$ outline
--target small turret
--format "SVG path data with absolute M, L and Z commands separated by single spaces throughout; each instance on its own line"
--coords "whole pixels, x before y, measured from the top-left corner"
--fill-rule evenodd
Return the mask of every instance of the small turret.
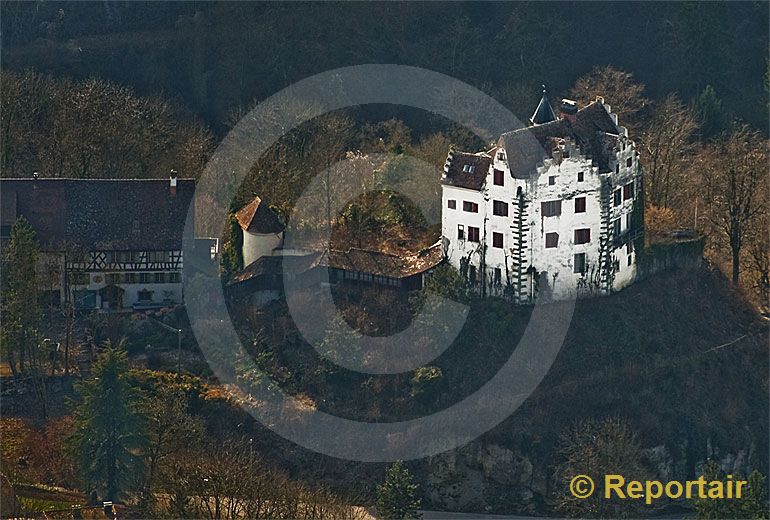
M 530 119 L 530 123 L 533 125 L 538 125 L 550 122 L 556 120 L 557 117 L 548 99 L 545 85 L 542 85 L 542 97 L 535 111 Z

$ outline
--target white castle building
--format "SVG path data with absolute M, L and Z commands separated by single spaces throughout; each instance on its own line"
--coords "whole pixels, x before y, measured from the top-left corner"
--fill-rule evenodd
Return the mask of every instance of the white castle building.
M 490 150 L 476 153 L 450 151 L 442 178 L 442 233 L 446 258 L 480 294 L 508 297 L 519 304 L 611 293 L 632 283 L 636 275 L 635 241 L 641 237 L 643 228 L 642 171 L 634 144 L 602 98 L 580 109 L 571 100 L 562 100 L 559 118 L 554 112 L 544 90 L 542 99 L 531 119 L 531 127 L 504 133 Z

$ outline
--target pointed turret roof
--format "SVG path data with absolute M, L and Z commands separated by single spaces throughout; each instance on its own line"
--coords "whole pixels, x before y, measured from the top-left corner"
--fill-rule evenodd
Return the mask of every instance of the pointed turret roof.
M 530 122 L 535 125 L 547 123 L 556 120 L 557 117 L 548 99 L 545 86 L 544 84 L 542 97 L 535 111 L 530 119 Z
M 255 198 L 248 204 L 235 213 L 235 216 L 242 229 L 249 232 L 263 234 L 271 234 L 280 232 L 284 230 L 284 226 L 275 212 L 271 209 L 256 195 Z

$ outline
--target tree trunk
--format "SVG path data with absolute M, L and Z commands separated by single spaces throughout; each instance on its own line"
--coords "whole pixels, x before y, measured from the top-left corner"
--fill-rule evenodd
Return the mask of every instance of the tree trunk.
M 732 249 L 732 280 L 735 285 L 739 285 L 740 260 L 740 248 L 734 246 L 730 249 Z

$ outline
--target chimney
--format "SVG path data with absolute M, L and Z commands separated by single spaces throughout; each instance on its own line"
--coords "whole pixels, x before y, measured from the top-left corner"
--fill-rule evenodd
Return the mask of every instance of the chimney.
M 572 100 L 566 98 L 561 100 L 560 111 L 560 118 L 569 120 L 573 124 L 575 123 L 577 111 L 578 111 L 576 102 Z
M 170 175 L 169 181 L 170 190 L 170 194 L 172 197 L 176 196 L 177 186 L 177 174 L 176 170 L 172 169 Z
M 39 178 L 39 174 L 38 171 L 33 171 L 33 179 L 37 180 Z

